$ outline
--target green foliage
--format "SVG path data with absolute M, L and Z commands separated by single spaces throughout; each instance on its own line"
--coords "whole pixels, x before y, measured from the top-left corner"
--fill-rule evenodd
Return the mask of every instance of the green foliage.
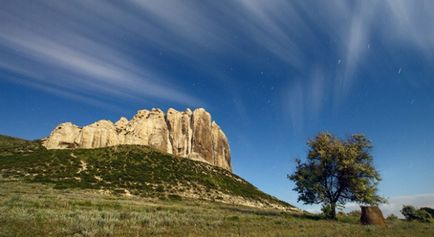
M 315 139 L 308 141 L 309 150 L 306 162 L 302 163 L 301 160 L 297 160 L 297 164 L 296 171 L 287 177 L 296 184 L 294 190 L 298 192 L 299 196 L 298 200 L 308 204 L 316 204 L 323 203 L 323 210 L 325 215 L 330 218 L 336 218 L 336 207 L 347 202 L 356 202 L 366 204 L 377 204 L 385 200 L 377 195 L 377 185 L 380 180 L 380 176 L 374 167 L 371 152 L 372 144 L 364 135 L 358 134 L 352 136 L 346 140 L 341 140 L 328 133 L 319 133 Z
M 31 152 L 31 151 L 43 149 L 39 141 L 27 141 L 22 139 L 10 137 L 8 136 L 0 135 L 0 155 L 7 155 L 19 153 Z
M 129 193 L 140 196 L 180 199 L 180 195 L 191 190 L 204 199 L 213 200 L 222 200 L 221 194 L 236 196 L 251 200 L 272 203 L 290 207 L 292 206 L 260 191 L 255 187 L 238 176 L 224 169 L 203 163 L 166 154 L 145 146 L 127 145 L 95 149 L 53 150 L 47 150 L 38 143 L 7 137 L 0 137 L 0 175 L 6 178 L 15 179 L 20 179 L 30 182 L 53 184 L 56 189 L 69 189 L 73 188 L 103 190 L 118 194 L 124 194 Z
M 357 210 L 354 210 L 350 212 L 346 215 L 357 217 L 361 218 L 360 217 L 361 215 L 361 211 Z
M 321 210 L 325 217 L 329 219 L 336 219 L 336 208 L 330 204 L 323 204 L 321 208 Z
M 392 214 L 390 214 L 387 218 L 387 220 L 391 221 L 395 221 L 399 219 L 398 218 L 396 215 Z
M 401 214 L 408 220 L 415 220 L 416 218 L 416 208 L 414 206 L 408 205 L 404 205 L 402 209 L 401 210 Z
M 432 218 L 434 218 L 434 209 L 432 208 L 427 207 L 423 207 L 419 209 L 422 210 L 423 210 L 427 212 L 431 215 Z
M 401 212 L 406 219 L 406 220 L 411 221 L 416 220 L 414 221 L 425 222 L 431 222 L 432 217 L 428 211 L 427 212 L 425 207 L 425 209 L 417 209 L 413 206 L 409 205 L 404 205 L 402 209 L 401 208 Z
M 28 142 L 22 139 L 12 137 L 3 135 L 0 135 L 0 146 L 4 148 L 5 147 L 15 147 L 25 145 L 30 142 Z
M 432 218 L 431 214 L 428 212 L 424 210 L 420 209 L 416 211 L 416 216 L 418 221 L 423 222 L 431 222 Z

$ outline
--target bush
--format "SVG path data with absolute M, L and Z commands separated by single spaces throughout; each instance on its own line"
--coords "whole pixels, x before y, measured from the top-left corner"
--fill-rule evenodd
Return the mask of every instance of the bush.
M 423 207 L 419 209 L 422 210 L 423 210 L 427 212 L 431 215 L 431 218 L 434 218 L 434 209 L 432 208 L 427 207 Z
M 425 222 L 429 222 L 431 221 L 431 217 L 430 213 L 423 209 L 420 209 L 418 210 L 414 207 L 410 205 L 404 205 L 401 211 L 401 212 L 408 221 L 417 220 L 415 221 Z
M 182 197 L 178 195 L 174 194 L 169 194 L 168 197 L 170 200 L 178 201 L 182 200 Z
M 357 210 L 355 210 L 350 212 L 346 215 L 357 217 L 360 217 L 361 215 L 361 211 Z
M 416 211 L 416 216 L 418 221 L 423 222 L 431 222 L 431 217 L 430 213 L 427 212 L 427 211 L 419 209 L 419 210 Z
M 392 221 L 398 220 L 398 217 L 396 215 L 392 214 L 390 214 L 387 218 L 387 220 Z
M 402 215 L 404 216 L 406 220 L 415 220 L 416 218 L 416 208 L 414 206 L 408 205 L 404 205 L 402 209 L 401 210 Z

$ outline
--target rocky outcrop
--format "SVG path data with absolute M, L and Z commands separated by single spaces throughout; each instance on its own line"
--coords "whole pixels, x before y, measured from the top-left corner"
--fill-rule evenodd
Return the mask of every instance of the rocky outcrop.
M 105 120 L 101 120 L 87 126 L 83 127 L 74 141 L 75 142 L 74 147 L 78 145 L 78 147 L 85 148 L 103 147 L 116 145 L 119 144 L 118 137 L 115 125 L 111 121 Z
M 227 160 L 227 158 L 230 158 L 230 151 L 226 136 L 225 135 L 218 125 L 214 122 L 213 121 L 211 127 L 212 131 L 213 151 L 214 164 L 216 164 L 216 165 L 227 169 L 231 169 L 230 164 L 230 160 Z
M 193 130 L 191 126 L 193 112 L 189 109 L 183 112 L 179 112 L 173 109 L 169 109 L 166 116 L 168 127 L 170 132 L 169 135 L 169 139 L 172 145 L 173 154 L 185 157 L 192 154 L 192 146 Z
M 377 206 L 361 206 L 361 215 L 360 222 L 364 225 L 371 225 L 386 226 L 385 220 L 381 211 Z
M 172 146 L 169 140 L 169 130 L 165 118 L 164 112 L 159 109 L 153 109 L 150 111 L 146 110 L 142 110 L 138 111 L 136 115 L 132 119 L 126 126 L 126 128 L 120 133 L 122 141 L 118 144 L 129 144 L 148 145 L 158 149 L 165 152 L 172 153 Z
M 57 148 L 55 147 L 62 148 L 75 148 L 76 146 L 76 141 L 81 133 L 81 128 L 69 122 L 59 124 L 52 132 L 49 138 L 44 141 L 43 144 L 46 148 Z
M 213 154 L 212 128 L 211 123 L 212 123 L 210 114 L 203 109 L 197 109 L 193 112 L 192 121 L 193 136 L 192 141 L 192 156 L 198 158 L 202 156 L 206 159 L 207 162 L 212 163 L 214 159 Z
M 57 126 L 48 137 L 44 140 L 43 145 L 48 149 L 92 148 L 97 148 L 124 144 L 147 145 L 162 151 L 179 156 L 201 161 L 227 169 L 231 171 L 231 161 L 229 145 L 226 137 L 221 129 L 211 118 L 210 114 L 201 107 L 193 111 L 187 109 L 182 112 L 170 108 L 165 115 L 161 109 L 141 110 L 129 121 L 126 117 L 121 117 L 117 122 L 113 123 L 107 120 L 101 120 L 81 128 L 71 123 L 63 123 Z

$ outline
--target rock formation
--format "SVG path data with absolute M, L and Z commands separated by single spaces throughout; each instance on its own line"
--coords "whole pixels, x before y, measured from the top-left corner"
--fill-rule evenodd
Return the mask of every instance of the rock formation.
M 364 225 L 371 225 L 386 226 L 385 220 L 381 211 L 377 206 L 361 206 L 361 215 L 360 222 Z
M 101 120 L 81 128 L 69 122 L 58 125 L 44 141 L 43 145 L 48 149 L 92 148 L 97 148 L 124 144 L 147 145 L 162 151 L 179 156 L 201 161 L 227 169 L 231 171 L 231 162 L 229 145 L 226 136 L 220 128 L 211 118 L 210 114 L 202 108 L 191 111 L 190 109 L 180 112 L 174 109 L 169 109 L 165 115 L 162 110 L 153 108 L 151 111 L 147 110 L 140 110 L 129 122 L 127 118 L 121 117 L 116 123 L 106 120 Z

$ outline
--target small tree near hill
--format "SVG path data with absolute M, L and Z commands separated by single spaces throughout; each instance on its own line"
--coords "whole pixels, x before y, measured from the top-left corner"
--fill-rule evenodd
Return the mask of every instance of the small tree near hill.
M 309 150 L 306 161 L 296 160 L 297 165 L 295 172 L 287 177 L 296 184 L 294 190 L 299 193 L 298 201 L 302 201 L 305 204 L 323 204 L 322 210 L 327 218 L 336 219 L 336 208 L 343 205 L 348 202 L 356 202 L 362 204 L 377 205 L 385 200 L 377 195 L 377 184 L 381 180 L 379 173 L 374 167 L 371 153 L 372 145 L 370 141 L 362 134 L 356 134 L 345 140 L 341 140 L 329 133 L 320 133 L 312 140 L 308 141 Z

